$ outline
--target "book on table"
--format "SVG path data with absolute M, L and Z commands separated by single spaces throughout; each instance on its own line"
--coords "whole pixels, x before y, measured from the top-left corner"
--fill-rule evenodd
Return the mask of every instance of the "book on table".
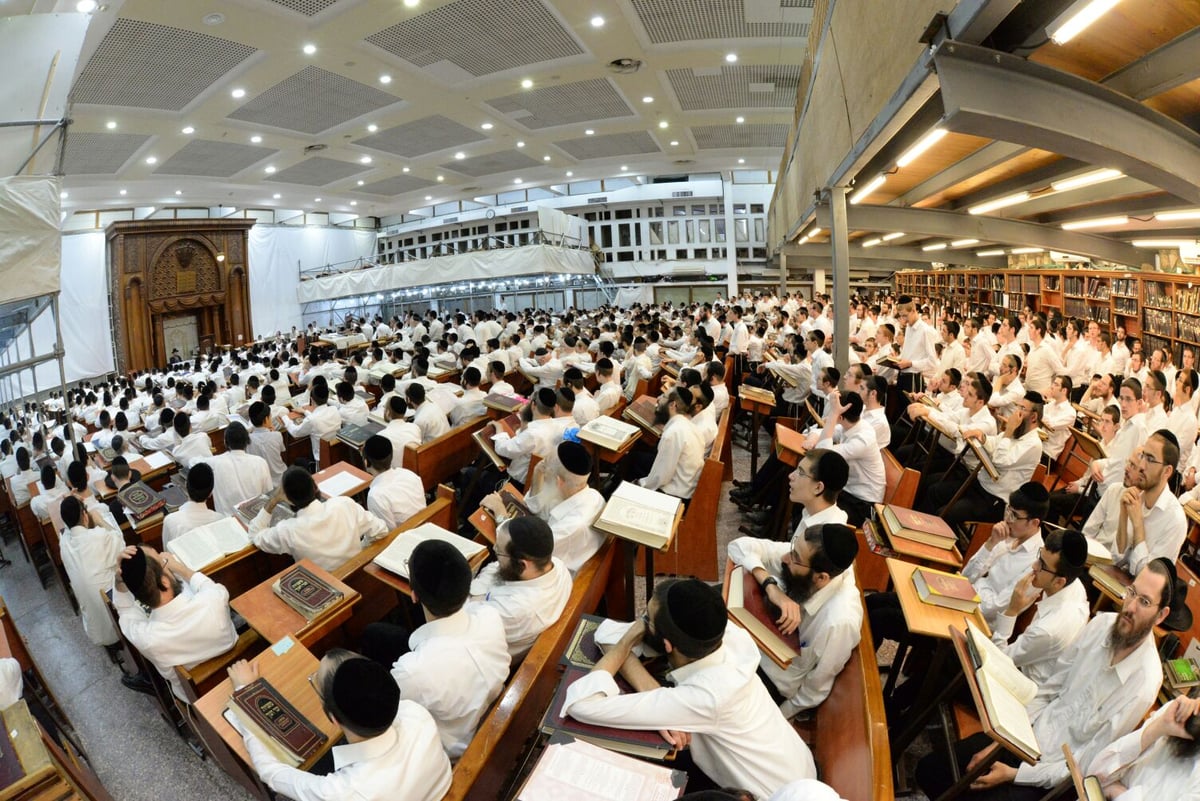
M 1163 665 L 1165 678 L 1169 687 L 1174 690 L 1182 690 L 1200 685 L 1200 666 L 1195 658 L 1187 656 L 1181 657 L 1164 661 Z
M 162 511 L 167 504 L 157 492 L 141 481 L 136 481 L 125 486 L 117 491 L 117 497 L 127 510 L 133 519 L 140 521 Z
M 383 430 L 385 426 L 376 422 L 368 420 L 368 422 L 362 425 L 346 424 L 338 431 L 337 439 L 355 448 L 362 448 L 369 438 Z
M 1114 560 L 1110 549 L 1098 541 L 1089 537 L 1085 537 L 1087 548 L 1087 554 L 1086 563 L 1088 566 L 1095 565 L 1114 565 Z
M 595 444 L 612 451 L 618 451 L 622 449 L 639 436 L 642 431 L 639 427 L 608 416 L 602 416 L 590 421 L 580 428 L 578 434 L 580 439 Z
M 1089 576 L 1098 587 L 1106 591 L 1116 598 L 1122 598 L 1126 589 L 1132 582 L 1132 578 L 1120 568 L 1113 564 L 1094 564 L 1089 567 Z
M 244 523 L 247 528 L 267 504 L 274 493 L 271 491 L 243 501 L 235 506 L 235 516 Z M 272 512 L 268 525 L 273 526 L 284 520 L 290 519 L 295 517 L 294 509 L 284 501 L 278 502 Z
M 687 780 L 687 772 L 653 764 L 592 744 L 560 732 L 552 737 L 517 793 L 516 801 L 561 801 L 566 798 L 575 801 L 666 801 L 682 796 Z
M 957 537 L 945 521 L 938 516 L 919 512 L 891 504 L 885 504 L 882 509 L 881 518 L 889 536 L 899 536 L 911 540 L 947 549 L 957 546 Z
M 166 511 L 168 514 L 176 511 L 188 502 L 189 498 L 184 488 L 173 483 L 168 483 L 159 493 L 164 502 Z
M 777 401 L 773 392 L 769 390 L 744 384 L 739 386 L 738 393 L 739 397 L 753 402 L 770 406 L 774 406 Z
M 594 525 L 598 529 L 625 539 L 660 550 L 672 541 L 682 508 L 682 502 L 679 498 L 623 481 L 612 494 Z
M 373 559 L 373 563 L 407 580 L 409 573 L 409 560 L 417 545 L 426 540 L 437 539 L 451 544 L 459 550 L 470 563 L 488 549 L 482 545 L 432 523 L 424 523 L 414 528 L 400 533 L 393 538 L 392 542 Z
M 656 436 L 660 437 L 665 426 L 654 419 L 657 405 L 657 399 L 648 395 L 643 395 L 628 404 L 622 412 L 622 417 L 635 423 Z
M 344 597 L 344 593 L 303 565 L 295 565 L 272 584 L 272 590 L 283 601 L 310 621 L 314 619 Z
M 944 564 L 960 558 L 957 546 L 946 547 L 932 545 L 889 532 L 882 521 L 882 504 L 876 504 L 877 520 L 865 520 L 863 526 L 864 536 L 873 553 L 887 557 L 908 557 L 912 559 L 935 562 Z
M 933 605 L 963 612 L 968 615 L 973 614 L 980 604 L 980 598 L 969 580 L 963 576 L 944 572 L 925 567 L 917 567 L 912 574 L 913 582 L 918 596 L 922 602 Z
M 744 569 L 728 562 L 723 589 L 729 618 L 748 632 L 763 652 L 782 668 L 786 668 L 800 653 L 801 645 L 797 632 L 785 634 L 780 630 L 776 622 L 781 612 L 770 602 L 754 577 Z
M 570 685 L 588 673 L 587 669 L 569 666 L 564 670 L 550 705 L 541 723 L 540 730 L 547 735 L 563 732 L 577 739 L 611 750 L 631 755 L 654 759 L 673 759 L 677 751 L 657 731 L 624 729 L 584 723 L 563 714 L 566 692 Z M 616 682 L 622 693 L 632 692 L 630 685 L 618 675 Z
M 235 553 L 248 547 L 250 543 L 247 533 L 232 517 L 225 517 L 203 526 L 194 528 L 170 541 L 166 546 L 166 550 L 180 559 L 189 569 L 199 571 L 227 555 Z
M 596 631 L 606 618 L 600 616 L 588 614 L 582 614 L 560 660 L 562 666 L 591 670 L 603 655 L 603 651 L 595 640 Z
M 293 767 L 298 767 L 313 756 L 324 746 L 328 739 L 322 731 L 305 717 L 266 679 L 260 678 L 233 692 L 226 708 L 228 714 L 233 714 L 244 727 L 252 733 L 282 762 Z
M 491 409 L 505 413 L 506 415 L 515 413 L 524 405 L 525 400 L 518 396 L 511 396 L 498 393 L 489 393 L 484 398 L 483 403 L 486 408 Z
M 1040 749 L 1026 707 L 1037 695 L 1038 685 L 1019 671 L 1011 659 L 971 622 L 966 621 L 966 645 L 988 721 L 994 731 L 1007 741 L 1006 745 L 1034 761 L 1040 757 Z

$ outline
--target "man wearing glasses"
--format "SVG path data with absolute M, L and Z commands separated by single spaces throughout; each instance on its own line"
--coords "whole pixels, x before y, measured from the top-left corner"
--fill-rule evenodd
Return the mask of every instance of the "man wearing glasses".
M 1172 603 L 1183 606 L 1185 587 L 1175 582 L 1173 568 L 1167 560 L 1155 559 L 1139 572 L 1118 611 L 1097 614 L 1086 626 L 1076 641 L 1061 655 L 1026 709 L 1043 756 L 1035 764 L 1021 764 L 1016 756 L 1006 753 L 972 784 L 969 797 L 1017 801 L 1038 799 L 1069 776 L 1061 744 L 1069 745 L 1079 763 L 1088 766 L 1106 745 L 1133 730 L 1152 705 L 1162 681 L 1162 672 L 1152 633 L 1153 626 L 1181 617 L 1172 613 Z M 928 797 L 937 798 L 956 781 L 946 756 L 937 750 L 918 762 L 915 782 Z M 963 771 L 993 745 L 992 739 L 982 732 L 958 742 L 954 748 L 956 761 Z

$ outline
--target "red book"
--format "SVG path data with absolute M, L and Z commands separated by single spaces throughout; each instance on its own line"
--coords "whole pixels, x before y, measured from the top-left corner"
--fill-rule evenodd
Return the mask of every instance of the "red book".
M 674 748 L 656 731 L 624 729 L 588 724 L 562 714 L 567 688 L 589 671 L 580 668 L 566 667 L 549 708 L 541 723 L 541 732 L 551 735 L 560 730 L 578 739 L 612 750 L 632 755 L 657 759 L 674 758 Z M 623 693 L 632 692 L 632 688 L 618 676 L 617 683 Z
M 300 764 L 310 758 L 328 739 L 320 730 L 304 717 L 265 679 L 261 678 L 232 693 L 230 705 L 256 735 L 263 739 L 263 735 L 293 758 L 294 764 Z
M 913 581 L 918 595 L 923 602 L 960 611 L 969 614 L 976 610 L 981 600 L 968 579 L 960 575 L 947 573 L 920 566 L 913 571 Z
M 779 618 L 779 611 L 766 597 L 763 591 L 752 575 L 740 567 L 735 566 L 730 562 L 727 567 L 724 586 L 724 593 L 729 617 L 748 632 L 763 652 L 781 667 L 787 667 L 800 652 L 801 644 L 796 632 L 786 635 L 781 632 L 775 621 Z
M 927 544 L 948 548 L 955 546 L 957 542 L 957 536 L 940 517 L 915 511 L 888 503 L 884 508 L 882 518 L 889 535 L 901 537 Z

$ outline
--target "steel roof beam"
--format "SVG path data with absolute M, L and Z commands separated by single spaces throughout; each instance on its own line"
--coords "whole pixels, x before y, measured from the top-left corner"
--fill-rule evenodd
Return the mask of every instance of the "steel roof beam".
M 1200 77 L 1200 28 L 1194 28 L 1119 70 L 1101 81 L 1106 87 L 1138 100 L 1143 100 L 1163 93 Z
M 1006 257 L 977 257 L 972 254 L 978 249 L 987 249 L 986 244 L 966 249 L 958 249 L 934 252 L 924 252 L 917 248 L 879 246 L 872 248 L 863 248 L 860 244 L 851 243 L 849 250 L 852 268 L 856 266 L 860 269 L 886 269 L 886 265 L 898 262 L 906 262 L 918 265 L 928 265 L 934 261 L 943 261 L 968 264 L 991 269 L 1002 269 L 1008 266 Z M 807 243 L 803 245 L 791 244 L 785 245 L 780 252 L 787 255 L 789 268 L 800 264 L 804 266 L 831 266 L 832 250 L 829 243 Z

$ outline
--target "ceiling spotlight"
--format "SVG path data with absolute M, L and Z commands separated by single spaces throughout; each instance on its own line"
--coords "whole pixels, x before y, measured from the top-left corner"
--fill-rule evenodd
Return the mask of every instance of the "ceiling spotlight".
M 219 13 L 211 13 L 206 15 L 202 18 L 202 22 L 207 25 L 212 26 L 218 25 L 223 23 L 225 19 L 224 15 Z
M 523 179 L 519 178 L 515 178 L 513 182 L 513 183 L 518 185 L 523 183 Z
M 410 171 L 410 167 L 406 166 L 405 165 L 402 169 L 403 174 L 404 173 L 409 173 Z
M 466 153 L 459 151 L 454 154 L 454 158 L 457 160 L 462 160 L 466 158 Z
M 96 0 L 79 0 L 76 5 L 76 8 L 79 13 L 85 14 L 89 14 L 95 11 L 98 5 Z
M 590 23 L 593 28 L 602 28 L 605 24 L 605 20 L 603 16 L 597 15 L 590 18 Z
M 485 122 L 480 126 L 482 130 L 492 130 L 495 125 L 489 122 Z
M 574 174 L 573 171 L 567 171 L 566 174 L 567 177 L 573 177 Z
M 547 162 L 551 161 L 551 156 L 549 155 L 544 155 L 543 157 L 543 161 Z
M 315 199 L 314 197 L 314 202 L 316 202 L 318 203 L 322 201 L 322 198 L 320 197 L 316 197 Z
M 730 53 L 726 54 L 725 59 L 726 63 L 736 63 L 738 59 L 737 53 Z
M 673 147 L 680 145 L 678 140 L 671 140 L 669 144 Z
M 60 194 L 60 199 L 67 199 L 69 195 L 67 191 L 61 191 Z
M 437 175 L 436 179 L 439 183 L 444 181 L 444 176 L 442 175 Z
M 378 125 L 371 122 L 367 127 L 368 132 L 373 133 L 378 131 Z
M 425 198 L 426 201 L 430 201 L 432 200 L 432 196 L 430 195 L 426 195 Z
M 111 120 L 106 123 L 106 128 L 110 130 L 116 129 L 117 125 L 116 121 Z
M 886 179 L 886 175 L 881 173 L 877 175 L 852 195 L 849 199 L 850 204 L 855 205 L 859 203 L 885 183 Z
M 357 201 L 350 201 L 350 204 L 348 205 L 355 206 L 357 205 Z
M 522 140 L 520 140 L 516 142 L 516 147 L 519 148 L 524 148 L 526 143 Z
M 739 116 L 734 120 L 738 124 L 742 124 L 746 121 L 745 120 L 744 116 Z
M 279 199 L 281 198 L 281 194 L 279 193 L 274 193 L 273 196 L 274 199 Z
M 657 126 L 661 129 L 665 129 L 669 127 L 668 121 L 664 120 L 660 120 Z
M 231 96 L 236 99 L 243 98 L 247 92 L 242 88 L 236 88 L 231 91 Z
M 250 140 L 252 143 L 257 144 L 262 142 L 262 135 L 253 135 Z
M 985 214 L 985 213 L 1025 202 L 1030 199 L 1031 195 L 1026 190 L 1015 194 L 988 201 L 969 208 L 969 213 L 973 215 Z
M 152 165 L 157 163 L 157 158 L 154 156 L 149 156 L 145 158 L 145 163 Z
M 922 247 L 922 251 L 927 252 L 938 251 L 946 249 L 948 247 L 947 243 L 943 242 L 924 246 Z
M 421 0 L 403 0 L 404 6 L 408 8 L 414 8 L 418 6 Z
M 906 235 L 902 232 L 894 232 L 885 235 L 881 237 L 884 242 L 893 241 Z
M 370 164 L 373 158 L 368 155 L 363 155 L 365 156 L 360 157 L 360 163 L 365 164 Z
M 182 195 L 182 191 L 180 190 L 175 190 L 175 194 L 176 196 L 180 196 Z
M 521 81 L 521 87 L 524 89 L 529 89 L 533 87 L 533 80 L 526 78 Z
M 1104 228 L 1124 225 L 1129 222 L 1129 218 L 1124 215 L 1118 215 L 1109 217 L 1080 220 L 1064 223 L 1061 226 L 1063 230 L 1067 231 L 1097 228 Z
M 265 172 L 268 174 L 272 174 L 276 172 L 276 168 L 272 165 L 265 168 Z
M 620 170 L 623 172 L 628 171 L 628 169 L 627 165 L 621 165 Z
M 745 164 L 745 159 L 743 158 L 739 158 L 737 162 L 739 164 Z
M 125 189 L 120 189 L 119 191 L 119 195 L 123 196 L 127 195 L 127 190 Z
M 642 101 L 643 103 L 648 104 L 653 102 L 654 98 L 651 96 L 643 96 Z
M 380 83 L 386 85 L 392 83 L 392 77 L 388 74 L 382 74 L 379 79 Z
M 186 135 L 190 135 L 195 131 L 194 127 L 189 125 L 184 127 L 181 132 Z
M 365 182 L 362 178 L 357 180 L 357 186 L 361 186 L 365 184 Z
M 308 43 L 303 46 L 303 52 L 307 55 L 312 55 L 316 53 L 317 49 L 315 45 L 311 43 Z
M 931 130 L 904 153 L 900 157 L 897 161 L 897 166 L 902 168 L 907 166 L 945 136 L 948 132 L 947 130 L 939 127 Z

